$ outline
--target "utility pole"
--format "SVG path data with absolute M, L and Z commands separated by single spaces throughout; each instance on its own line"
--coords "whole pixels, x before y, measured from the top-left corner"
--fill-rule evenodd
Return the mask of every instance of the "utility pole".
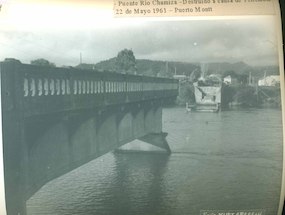
M 249 87 L 250 85 L 250 71 L 248 77 L 247 83 L 248 81 L 247 85 L 248 84 Z
M 166 74 L 168 74 L 168 62 L 166 62 Z

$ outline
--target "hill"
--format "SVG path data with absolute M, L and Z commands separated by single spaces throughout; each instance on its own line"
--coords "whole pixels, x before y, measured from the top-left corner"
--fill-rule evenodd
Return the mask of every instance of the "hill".
M 229 71 L 233 71 L 239 75 L 243 74 L 248 75 L 250 72 L 252 76 L 257 78 L 258 79 L 262 78 L 266 72 L 267 77 L 269 75 L 278 75 L 279 73 L 279 67 L 277 66 L 251 66 L 243 62 L 239 62 L 233 63 L 221 62 L 223 63 L 209 63 L 208 66 L 208 73 L 211 74 L 221 74 L 221 75 L 225 72 Z
M 152 76 L 173 77 L 173 74 L 190 76 L 191 73 L 195 70 L 201 70 L 201 67 L 199 63 L 178 62 L 174 61 L 160 61 L 144 59 L 137 59 L 136 62 L 137 74 Z M 264 74 L 269 75 L 279 75 L 279 70 L 278 66 L 251 66 L 243 62 L 230 63 L 226 62 L 216 62 L 214 63 L 208 63 L 206 67 L 207 73 L 205 74 L 218 74 L 222 75 L 226 72 L 232 71 L 239 75 L 249 75 L 250 72 L 253 77 L 255 77 L 258 79 L 263 78 Z M 104 71 L 116 71 L 116 57 L 106 60 L 102 61 L 96 64 L 81 64 L 77 66 L 77 68 Z

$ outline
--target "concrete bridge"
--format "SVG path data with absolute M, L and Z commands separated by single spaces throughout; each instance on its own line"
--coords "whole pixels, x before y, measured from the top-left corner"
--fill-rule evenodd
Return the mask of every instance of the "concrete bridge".
M 176 98 L 178 90 L 177 82 L 172 79 L 139 76 L 106 72 L 100 72 L 85 70 L 46 67 L 27 65 L 16 62 L 1 62 L 1 89 L 2 103 L 4 170 L 6 206 L 8 215 L 26 215 L 26 201 L 46 183 L 90 161 L 133 140 L 138 139 L 165 149 L 170 154 L 170 150 L 165 139 L 166 134 L 162 132 L 162 105 Z

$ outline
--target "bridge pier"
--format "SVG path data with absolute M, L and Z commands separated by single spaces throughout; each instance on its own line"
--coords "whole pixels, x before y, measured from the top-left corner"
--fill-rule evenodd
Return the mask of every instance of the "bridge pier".
M 23 140 L 22 141 L 23 135 L 22 124 L 17 120 L 13 116 L 3 116 L 3 121 L 7 117 L 10 119 L 8 120 L 15 119 L 15 121 L 9 121 L 3 128 L 3 142 L 7 141 L 11 144 L 3 145 L 3 151 L 6 151 L 3 155 L 4 161 L 5 193 L 6 209 L 8 215 L 26 215 L 26 199 L 27 199 L 25 187 L 27 177 L 26 166 L 25 160 L 26 152 Z
M 171 150 L 168 143 L 166 139 L 167 134 L 166 132 L 163 132 L 159 133 L 150 133 L 138 139 L 144 142 L 148 143 L 163 149 L 165 150 L 167 154 L 171 154 Z
M 168 154 L 172 153 L 171 152 L 170 148 L 166 140 L 167 133 L 162 132 L 162 108 L 159 102 L 150 102 L 150 104 L 146 105 L 143 111 L 134 114 L 133 120 L 126 120 L 122 119 L 119 128 L 119 134 L 122 136 L 129 136 L 129 140 L 137 139 L 141 141 L 152 145 L 164 150 Z M 141 143 L 135 144 L 133 143 L 116 149 L 116 152 L 143 152 L 145 147 Z M 151 152 L 155 152 L 158 150 L 153 150 L 150 148 L 146 151 Z M 128 142 L 130 141 L 122 140 L 119 136 L 119 140 L 124 142 Z M 133 131 L 133 136 L 130 135 L 130 131 Z M 129 133 L 122 135 L 121 133 Z
M 116 154 L 117 153 L 163 153 L 169 155 L 171 154 L 171 150 L 168 143 L 166 139 L 167 133 L 163 132 L 159 132 L 161 133 L 151 133 L 144 136 L 138 139 L 120 147 L 120 148 L 115 149 Z

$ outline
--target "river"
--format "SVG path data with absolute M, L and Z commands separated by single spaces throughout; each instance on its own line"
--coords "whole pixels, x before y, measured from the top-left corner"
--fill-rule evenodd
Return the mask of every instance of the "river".
M 282 170 L 282 132 L 281 111 L 276 109 L 238 109 L 214 113 L 186 113 L 184 108 L 174 108 L 163 109 L 163 130 L 169 133 L 167 139 L 173 154 L 169 156 L 162 154 L 131 154 L 108 153 L 67 174 L 48 183 L 27 202 L 28 215 L 167 215 L 198 215 L 201 210 L 239 210 L 264 209 L 267 215 L 276 215 L 279 202 Z

